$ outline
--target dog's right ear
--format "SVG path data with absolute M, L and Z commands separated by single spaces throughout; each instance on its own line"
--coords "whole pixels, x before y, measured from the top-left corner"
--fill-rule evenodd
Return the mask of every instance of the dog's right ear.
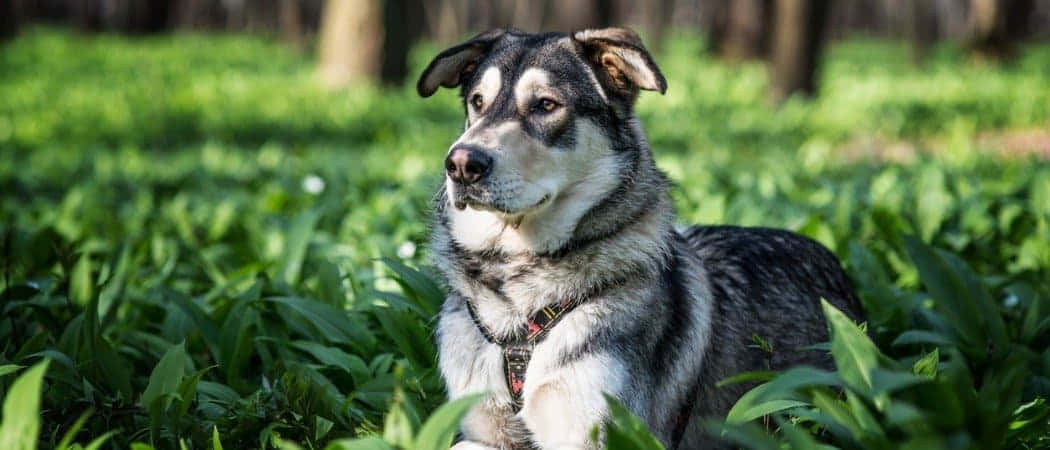
M 476 69 L 477 65 L 491 49 L 493 45 L 507 34 L 507 30 L 501 29 L 494 29 L 476 36 L 468 41 L 445 50 L 438 54 L 423 71 L 417 83 L 417 91 L 421 97 L 428 97 L 435 93 L 439 86 L 450 88 L 458 86 Z

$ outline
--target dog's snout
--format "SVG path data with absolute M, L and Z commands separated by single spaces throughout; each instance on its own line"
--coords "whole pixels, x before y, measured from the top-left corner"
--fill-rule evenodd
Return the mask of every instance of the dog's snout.
M 488 173 L 492 164 L 492 158 L 484 152 L 473 148 L 465 147 L 456 147 L 450 152 L 445 161 L 445 167 L 448 175 L 454 182 L 467 185 L 477 182 L 485 177 Z

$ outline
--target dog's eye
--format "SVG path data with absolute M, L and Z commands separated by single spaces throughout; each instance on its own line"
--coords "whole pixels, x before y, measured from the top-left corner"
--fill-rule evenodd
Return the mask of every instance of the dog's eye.
M 476 110 L 480 110 L 484 104 L 481 94 L 475 94 L 471 97 L 470 102 L 471 106 Z
M 555 110 L 559 105 L 556 101 L 548 98 L 544 98 L 537 101 L 533 109 L 537 112 L 542 113 L 549 113 Z

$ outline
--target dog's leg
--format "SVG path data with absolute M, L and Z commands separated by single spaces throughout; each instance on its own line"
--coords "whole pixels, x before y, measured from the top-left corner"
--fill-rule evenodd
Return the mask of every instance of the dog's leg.
M 531 433 L 534 442 L 544 449 L 596 449 L 602 447 L 591 439 L 591 433 L 595 426 L 600 426 L 608 416 L 608 407 L 602 392 L 614 395 L 621 390 L 623 372 L 619 370 L 620 364 L 608 357 L 594 355 L 551 372 L 532 392 L 526 392 L 526 403 L 520 415 Z

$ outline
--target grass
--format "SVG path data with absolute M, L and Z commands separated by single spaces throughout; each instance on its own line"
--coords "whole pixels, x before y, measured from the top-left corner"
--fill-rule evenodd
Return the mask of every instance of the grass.
M 354 437 L 419 449 L 453 428 L 462 403 L 426 420 L 444 401 L 430 331 L 443 291 L 423 264 L 429 203 L 440 178 L 439 160 L 461 126 L 461 107 L 452 91 L 422 101 L 408 88 L 381 90 L 363 86 L 333 94 L 316 84 L 310 59 L 276 43 L 245 36 L 185 34 L 134 39 L 37 28 L 0 50 L 0 230 L 1 242 L 0 391 L 6 402 L 0 441 L 48 448 L 101 439 L 100 445 L 124 449 L 136 442 L 160 448 L 207 447 L 246 448 L 278 446 L 357 448 Z M 1030 157 L 1003 158 L 982 137 L 1050 127 L 1050 46 L 1032 46 L 1007 66 L 977 64 L 949 45 L 916 64 L 901 44 L 854 39 L 831 47 L 823 70 L 821 97 L 772 108 L 765 103 L 766 71 L 756 64 L 729 65 L 704 55 L 700 41 L 685 34 L 669 40 L 656 59 L 670 81 L 667 96 L 643 95 L 637 108 L 661 166 L 677 184 L 673 194 L 682 223 L 725 223 L 785 227 L 816 238 L 840 255 L 865 301 L 867 335 L 854 325 L 829 319 L 836 373 L 786 372 L 740 402 L 728 422 L 707 425 L 744 446 L 810 448 L 815 442 L 847 448 L 945 447 L 960 448 L 1038 448 L 1049 444 L 1050 339 L 1050 163 Z M 615 407 L 609 448 L 650 448 L 643 428 Z M 908 143 L 918 154 L 887 162 L 880 143 Z M 38 434 L 14 417 L 37 417 L 33 393 L 40 392 Z M 413 55 L 418 68 L 439 48 L 427 43 Z

